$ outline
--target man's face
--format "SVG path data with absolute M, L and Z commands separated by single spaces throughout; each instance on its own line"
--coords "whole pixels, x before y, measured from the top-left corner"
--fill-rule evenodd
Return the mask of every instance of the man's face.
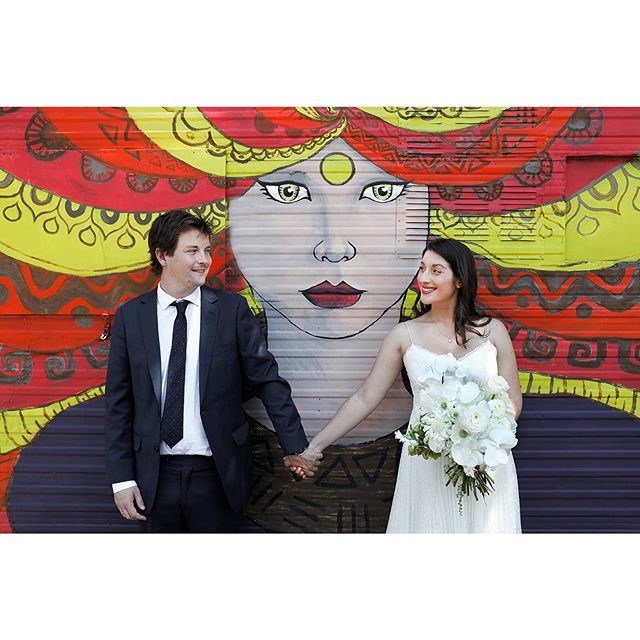
M 194 229 L 181 232 L 173 255 L 166 254 L 156 248 L 156 256 L 163 268 L 161 279 L 164 288 L 169 292 L 173 291 L 188 295 L 192 291 L 204 284 L 211 262 L 211 250 L 210 237 Z

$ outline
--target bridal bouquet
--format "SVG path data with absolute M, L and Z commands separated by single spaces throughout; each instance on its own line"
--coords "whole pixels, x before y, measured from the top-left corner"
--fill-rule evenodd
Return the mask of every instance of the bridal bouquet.
M 493 491 L 494 485 L 493 473 L 498 466 L 508 462 L 508 452 L 517 444 L 515 415 L 508 394 L 508 382 L 499 375 L 488 376 L 481 370 L 476 371 L 463 360 L 459 361 L 451 354 L 435 356 L 418 378 L 419 396 L 406 435 L 396 430 L 395 437 L 408 445 L 408 454 L 435 459 L 445 456 L 447 483 L 457 487 L 458 508 L 462 512 L 462 498 L 472 493 L 477 501 L 479 495 L 485 497 Z

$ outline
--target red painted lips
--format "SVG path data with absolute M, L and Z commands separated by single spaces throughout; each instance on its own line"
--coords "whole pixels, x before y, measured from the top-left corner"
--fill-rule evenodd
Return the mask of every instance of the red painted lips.
M 343 281 L 337 285 L 333 285 L 326 280 L 321 283 L 300 292 L 304 295 L 307 300 L 316 306 L 324 308 L 346 308 L 354 305 L 367 290 L 359 290 L 352 287 Z

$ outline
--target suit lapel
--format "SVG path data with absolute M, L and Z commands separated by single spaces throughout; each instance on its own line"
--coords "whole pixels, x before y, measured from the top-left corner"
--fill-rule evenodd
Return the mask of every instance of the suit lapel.
M 217 295 L 215 291 L 209 287 L 203 286 L 201 289 L 201 299 L 202 303 L 200 327 L 199 364 L 199 383 L 200 401 L 203 402 L 206 388 L 210 361 L 217 329 L 219 314 L 219 308 Z
M 161 365 L 157 313 L 157 292 L 155 288 L 140 299 L 139 316 L 144 345 L 147 357 L 147 361 L 155 395 L 157 399 L 159 408 L 161 405 Z

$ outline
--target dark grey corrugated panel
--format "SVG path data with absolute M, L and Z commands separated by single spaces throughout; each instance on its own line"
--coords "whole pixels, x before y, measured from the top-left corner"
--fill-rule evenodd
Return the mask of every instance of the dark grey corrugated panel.
M 8 495 L 8 513 L 13 529 L 18 532 L 134 532 L 139 530 L 139 526 L 120 517 L 113 501 L 105 470 L 103 434 L 104 414 L 104 400 L 100 398 L 68 410 L 48 424 L 29 446 L 25 448 L 16 464 Z
M 587 400 L 567 397 L 526 397 L 519 427 L 519 443 L 514 452 L 519 478 L 523 530 L 532 532 L 640 532 L 640 422 L 626 414 Z
M 519 443 L 514 452 L 519 478 L 523 532 L 640 532 L 640 422 L 625 414 L 582 399 L 566 397 L 526 397 L 519 427 Z M 69 410 L 46 426 L 29 447 L 24 450 L 16 466 L 9 493 L 8 512 L 14 530 L 20 532 L 129 532 L 139 530 L 137 525 L 123 521 L 116 511 L 104 469 L 102 435 L 104 412 L 104 399 L 96 399 Z M 377 492 L 374 483 L 365 489 L 368 500 L 388 502 L 392 496 Z M 334 495 L 327 491 L 325 509 L 336 509 Z M 282 503 L 277 507 L 288 512 L 290 505 Z M 246 522 L 245 530 L 252 530 L 252 523 Z
M 8 493 L 7 509 L 12 529 L 17 532 L 32 533 L 116 533 L 129 533 L 141 531 L 140 525 L 123 519 L 116 509 L 105 469 L 103 431 L 105 410 L 103 398 L 98 398 L 66 411 L 48 424 L 22 453 L 15 467 Z M 260 527 L 246 520 L 242 530 L 248 532 L 261 531 Z

